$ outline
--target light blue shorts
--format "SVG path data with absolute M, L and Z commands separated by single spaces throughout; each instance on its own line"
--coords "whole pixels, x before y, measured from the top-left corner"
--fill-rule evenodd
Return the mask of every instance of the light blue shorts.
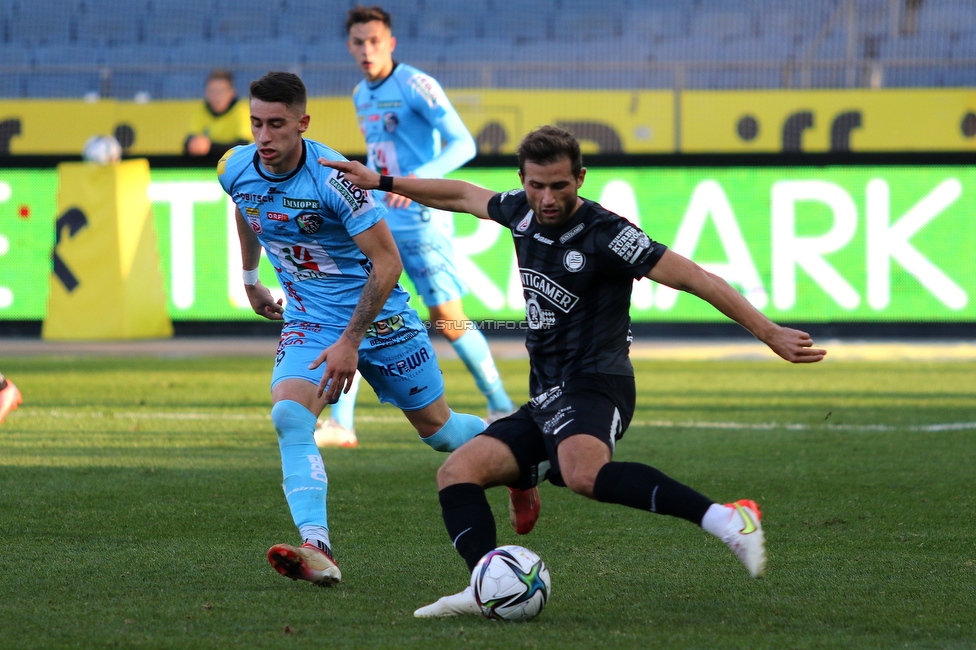
M 443 378 L 426 329 L 412 308 L 398 315 L 375 323 L 370 327 L 359 348 L 359 370 L 381 401 L 392 404 L 405 411 L 419 410 L 428 406 L 444 394 Z M 303 379 L 317 385 L 324 374 L 326 364 L 312 371 L 307 368 L 322 351 L 337 341 L 344 328 L 304 322 L 289 322 L 283 326 L 270 387 L 286 379 Z
M 427 307 L 437 306 L 449 301 L 461 298 L 470 290 L 461 278 L 456 265 L 452 239 L 453 233 L 453 223 L 447 219 L 452 218 L 452 214 L 435 211 L 428 226 L 422 229 L 395 231 L 394 235 L 405 271 Z

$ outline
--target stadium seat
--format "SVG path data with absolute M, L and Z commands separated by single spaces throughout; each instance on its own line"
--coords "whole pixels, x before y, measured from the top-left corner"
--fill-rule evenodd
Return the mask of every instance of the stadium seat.
M 108 79 L 103 82 L 103 90 L 111 97 L 122 100 L 133 100 L 138 94 L 145 93 L 151 98 L 158 97 L 162 91 L 161 81 L 156 74 L 145 72 L 114 71 Z
M 124 0 L 101 0 L 97 1 L 80 5 L 77 17 L 77 42 L 94 46 L 126 44 L 140 42 L 143 38 L 142 30 L 146 7 L 141 2 L 128 2 Z
M 623 14 L 607 8 L 599 10 L 593 10 L 566 12 L 557 13 L 553 27 L 555 39 L 589 43 L 621 38 L 623 34 Z
M 285 0 L 285 7 L 279 20 L 278 31 L 279 40 L 303 43 L 322 43 L 335 41 L 344 42 L 346 34 L 344 29 L 345 11 L 337 8 L 330 8 L 323 11 L 321 0 Z
M 284 8 L 282 0 L 216 0 L 213 14 L 209 22 L 209 35 L 212 40 L 235 44 L 243 40 L 263 40 L 277 37 L 279 32 L 279 21 L 283 14 Z
M 64 98 L 79 99 L 84 97 L 89 93 L 100 93 L 100 76 L 96 73 L 75 73 L 59 72 L 51 73 L 35 72 L 26 76 L 25 88 L 27 97 L 36 98 Z
M 951 34 L 976 31 L 976 9 L 971 2 L 939 2 L 922 4 L 919 17 L 919 31 L 924 33 Z
M 961 35 L 957 41 L 951 45 L 951 57 L 956 60 L 967 60 L 976 59 L 976 33 L 967 34 Z
M 202 95 L 206 71 L 189 73 L 185 72 L 170 72 L 161 76 L 159 99 L 199 99 Z
M 77 19 L 74 3 L 68 3 L 59 11 L 52 11 L 48 4 L 29 0 L 21 0 L 10 7 L 7 20 L 7 31 L 10 41 L 24 45 L 56 45 L 75 42 L 77 38 Z
M 946 85 L 946 68 L 940 64 L 929 66 L 908 66 L 888 65 L 883 67 L 883 86 L 891 88 L 902 87 L 940 87 Z
M 14 74 L 4 74 L 0 76 L 0 98 L 7 99 L 18 99 L 26 97 L 28 91 L 26 83 L 28 75 Z
M 148 43 L 166 45 L 202 42 L 208 26 L 206 17 L 209 3 L 204 1 L 198 4 L 185 1 L 173 1 L 159 0 L 152 5 L 145 15 L 143 21 L 143 30 L 144 40 Z
M 538 0 L 531 0 L 518 12 L 499 10 L 490 14 L 483 26 L 483 34 L 485 38 L 498 39 L 502 45 L 513 43 L 520 44 L 537 42 L 541 40 L 551 40 L 554 36 L 553 13 L 548 3 L 543 3 Z
M 691 12 L 678 10 L 632 9 L 625 14 L 623 24 L 624 33 L 625 37 L 639 40 L 650 40 L 655 42 L 666 39 L 679 39 L 689 37 Z
M 720 39 L 727 39 L 744 37 L 754 33 L 752 17 L 746 12 L 741 10 L 734 10 L 722 11 L 706 9 L 706 5 L 692 14 L 691 25 L 691 33 L 693 37 Z
M 483 24 L 484 16 L 471 11 L 453 11 L 435 12 L 428 9 L 422 19 L 416 21 L 416 37 L 422 41 L 441 41 L 449 43 L 457 42 L 461 43 L 479 35 L 478 29 Z
M 892 0 L 857 0 L 853 57 L 850 65 L 845 3 L 795 0 L 608 0 L 598 5 L 589 0 L 473 0 L 460 7 L 456 0 L 389 0 L 380 4 L 393 14 L 394 33 L 398 37 L 397 58 L 429 70 L 446 86 L 637 88 L 669 87 L 678 80 L 687 88 L 845 87 L 853 78 L 858 86 L 871 83 L 870 66 L 881 66 L 884 86 L 963 85 L 972 75 L 963 67 L 937 63 L 976 60 L 976 13 L 971 0 L 927 0 L 919 5 L 917 21 L 905 28 L 905 4 L 899 0 L 901 26 L 912 33 L 893 35 Z M 0 91 L 5 96 L 75 95 L 104 89 L 102 82 L 92 82 L 107 65 L 112 96 L 147 90 L 155 97 L 199 97 L 206 74 L 212 67 L 227 66 L 246 81 L 251 74 L 273 68 L 295 69 L 310 77 L 315 88 L 345 94 L 359 77 L 345 47 L 344 16 L 357 0 L 329 3 L 318 0 L 58 0 L 55 12 L 50 1 L 0 0 L 0 59 L 6 68 Z M 58 65 L 86 66 L 78 79 L 59 91 L 54 80 L 69 78 Z M 35 60 L 43 78 L 29 80 Z M 601 65 L 579 65 L 579 59 Z

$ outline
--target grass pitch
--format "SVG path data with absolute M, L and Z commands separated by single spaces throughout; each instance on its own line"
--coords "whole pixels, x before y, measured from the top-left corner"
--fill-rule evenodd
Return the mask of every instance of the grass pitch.
M 357 410 L 359 449 L 327 451 L 330 523 L 344 584 L 329 590 L 280 578 L 264 559 L 270 544 L 298 541 L 281 492 L 277 445 L 269 417 L 270 359 L 5 359 L 2 368 L 21 388 L 26 403 L 0 426 L 0 647 L 9 648 L 361 648 L 655 648 L 966 648 L 976 646 L 976 502 L 972 486 L 976 456 L 976 370 L 972 363 L 830 363 L 804 367 L 775 362 L 637 362 L 638 410 L 615 457 L 649 463 L 721 502 L 751 497 L 762 504 L 769 552 L 768 576 L 754 581 L 721 543 L 687 522 L 589 501 L 548 485 L 542 486 L 543 512 L 535 532 L 521 539 L 508 528 L 505 490 L 489 491 L 502 543 L 521 543 L 542 555 L 553 574 L 553 596 L 540 618 L 525 624 L 500 624 L 481 619 L 414 620 L 411 611 L 465 585 L 466 573 L 441 524 L 433 477 L 443 457 L 421 444 L 399 412 L 379 404 L 364 385 Z M 445 362 L 449 401 L 456 410 L 481 411 L 483 403 L 460 362 Z M 507 388 L 520 399 L 527 393 L 527 364 L 502 362 Z

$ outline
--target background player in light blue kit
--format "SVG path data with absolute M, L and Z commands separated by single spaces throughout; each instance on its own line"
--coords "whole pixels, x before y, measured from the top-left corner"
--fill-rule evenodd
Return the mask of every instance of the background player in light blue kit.
M 463 165 L 476 154 L 476 144 L 436 80 L 412 67 L 392 60 L 396 39 L 392 36 L 390 15 L 379 7 L 356 7 L 349 11 L 346 24 L 349 50 L 366 76 L 352 91 L 359 125 L 367 144 L 369 166 L 385 175 L 438 178 Z M 465 325 L 469 322 L 461 306 L 461 297 L 469 291 L 456 268 L 452 242 L 454 217 L 449 213 L 433 210 L 395 194 L 381 194 L 388 208 L 387 221 L 396 241 L 406 271 L 429 310 L 435 329 L 448 339 L 473 376 L 478 387 L 488 400 L 489 422 L 515 410 L 512 402 L 506 393 L 483 333 Z M 355 387 L 332 408 L 330 421 L 317 431 L 316 439 L 320 445 L 356 446 L 353 426 Z
M 386 210 L 368 193 L 347 182 L 342 173 L 319 166 L 317 159 L 346 160 L 332 149 L 302 137 L 309 124 L 305 86 L 294 73 L 273 72 L 250 84 L 250 121 L 255 144 L 232 148 L 218 163 L 218 180 L 236 204 L 246 291 L 253 310 L 268 319 L 284 321 L 272 377 L 272 418 L 281 451 L 285 497 L 304 543 L 300 547 L 278 543 L 268 551 L 269 561 L 280 574 L 326 586 L 339 582 L 342 576 L 333 558 L 326 511 L 327 473 L 314 439 L 317 416 L 351 381 L 358 368 L 382 400 L 400 408 L 426 444 L 440 451 L 450 451 L 484 430 L 484 422 L 477 416 L 452 412 L 445 402 L 443 380 L 427 332 L 398 282 L 402 267 L 397 249 L 384 218 Z M 263 246 L 288 299 L 284 307 L 258 279 L 258 266 Z

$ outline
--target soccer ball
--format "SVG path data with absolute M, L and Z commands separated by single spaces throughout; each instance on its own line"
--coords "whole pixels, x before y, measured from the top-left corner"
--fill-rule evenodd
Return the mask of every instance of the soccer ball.
M 96 135 L 89 138 L 85 143 L 82 150 L 82 156 L 85 161 L 93 162 L 98 164 L 105 165 L 120 162 L 122 154 L 122 148 L 117 139 L 111 136 Z
M 493 620 L 522 621 L 529 620 L 540 613 L 548 600 L 551 590 L 551 582 L 548 568 L 536 553 L 520 546 L 508 545 L 499 547 L 485 555 L 478 563 L 472 572 L 471 583 L 476 600 L 484 616 Z

